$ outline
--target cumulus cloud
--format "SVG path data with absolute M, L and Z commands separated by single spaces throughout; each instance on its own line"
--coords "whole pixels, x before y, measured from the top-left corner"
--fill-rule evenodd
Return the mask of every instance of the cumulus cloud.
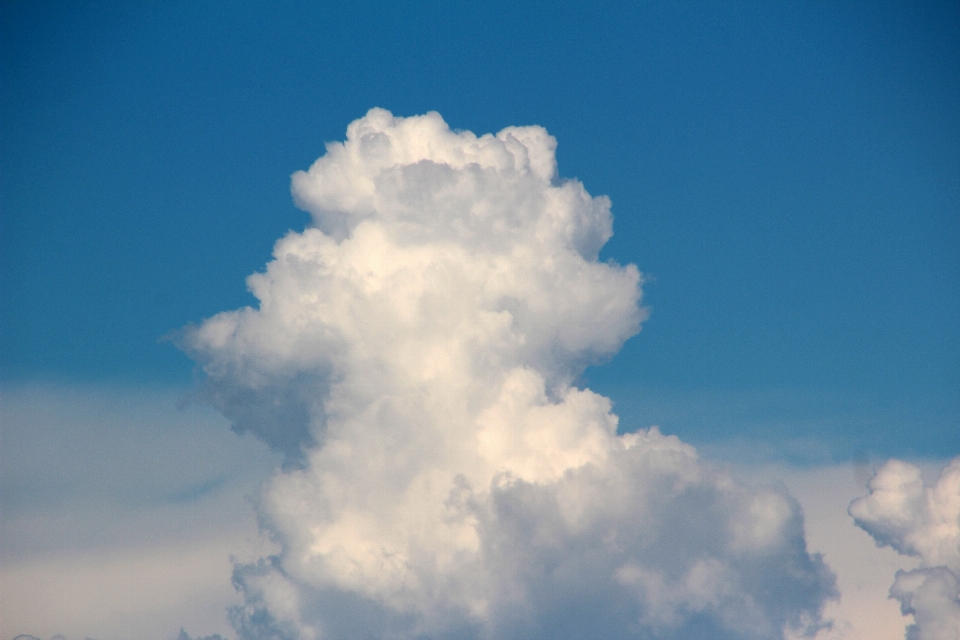
M 960 458 L 954 458 L 943 470 L 933 486 L 925 487 L 919 467 L 896 460 L 890 460 L 878 470 L 868 484 L 869 494 L 852 502 L 848 511 L 857 524 L 871 535 L 879 546 L 889 546 L 902 554 L 919 558 L 920 566 L 915 570 L 897 572 L 889 596 L 898 600 L 905 615 L 913 615 L 914 623 L 907 628 L 907 640 L 957 640 L 960 636 Z
M 257 505 L 264 529 L 283 549 L 278 555 L 235 567 L 234 583 L 246 602 L 230 614 L 241 638 L 782 638 L 785 630 L 815 632 L 824 601 L 834 595 L 833 576 L 818 556 L 807 553 L 799 505 L 781 488 L 750 490 L 698 459 L 695 449 L 653 428 L 621 435 L 608 399 L 574 384 L 585 367 L 609 357 L 641 327 L 641 276 L 635 267 L 597 261 L 598 252 L 612 233 L 610 202 L 557 175 L 554 139 L 541 127 L 510 127 L 492 136 L 452 131 L 437 113 L 402 119 L 376 108 L 349 126 L 345 143 L 333 143 L 309 170 L 293 175 L 293 200 L 313 216 L 312 227 L 279 240 L 267 269 L 247 281 L 260 306 L 222 313 L 185 332 L 182 344 L 204 368 L 206 396 L 242 431 L 251 431 L 287 456 L 288 464 L 264 486 Z

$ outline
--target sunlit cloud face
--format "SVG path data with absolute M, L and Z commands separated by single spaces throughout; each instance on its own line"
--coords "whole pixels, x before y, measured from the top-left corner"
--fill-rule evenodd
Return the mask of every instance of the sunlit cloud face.
M 636 268 L 596 260 L 612 229 L 610 202 L 557 175 L 554 139 L 541 127 L 510 127 L 493 136 L 451 131 L 437 113 L 402 119 L 376 108 L 348 127 L 346 143 L 334 143 L 309 170 L 293 175 L 293 199 L 312 215 L 314 226 L 279 240 L 266 270 L 247 280 L 260 306 L 222 313 L 185 332 L 182 345 L 204 366 L 207 398 L 236 424 L 286 454 L 288 465 L 265 485 L 258 506 L 264 528 L 283 547 L 279 555 L 236 567 L 235 581 L 247 604 L 232 611 L 234 626 L 243 638 L 449 638 L 772 638 L 818 628 L 823 603 L 835 594 L 833 576 L 818 556 L 807 553 L 799 504 L 780 489 L 748 490 L 700 460 L 693 448 L 652 428 L 619 436 L 610 400 L 574 384 L 583 369 L 612 355 L 641 327 L 641 277 Z
M 891 460 L 881 467 L 869 482 L 869 495 L 856 500 L 850 505 L 849 512 L 857 524 L 871 535 L 879 546 L 890 546 L 901 554 L 920 558 L 920 567 L 908 571 L 898 570 L 889 595 L 901 603 L 902 613 L 915 617 L 907 632 L 907 640 L 955 640 L 960 637 L 960 458 L 954 458 L 942 471 L 937 481 L 931 486 L 925 486 L 920 469 L 913 465 L 897 460 Z

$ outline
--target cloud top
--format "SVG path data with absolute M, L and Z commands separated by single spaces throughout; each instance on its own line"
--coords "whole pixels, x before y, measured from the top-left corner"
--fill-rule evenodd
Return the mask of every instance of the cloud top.
M 833 577 L 818 557 L 807 554 L 798 504 L 780 489 L 748 490 L 700 461 L 692 448 L 652 428 L 621 436 L 608 399 L 573 384 L 585 366 L 610 356 L 641 327 L 641 276 L 635 267 L 598 262 L 597 253 L 611 233 L 610 202 L 590 195 L 578 181 L 557 179 L 554 139 L 539 127 L 511 127 L 491 136 L 452 131 L 437 113 L 402 119 L 377 108 L 349 126 L 345 143 L 333 143 L 310 170 L 293 175 L 293 199 L 312 214 L 315 226 L 279 240 L 267 270 L 247 280 L 260 306 L 222 313 L 185 332 L 184 345 L 204 367 L 208 397 L 242 430 L 250 430 L 289 456 L 290 464 L 265 486 L 258 505 L 265 530 L 283 547 L 280 555 L 236 568 L 235 583 L 247 602 L 232 614 L 243 638 L 574 638 L 781 638 L 785 629 L 816 629 L 823 600 L 833 595 Z

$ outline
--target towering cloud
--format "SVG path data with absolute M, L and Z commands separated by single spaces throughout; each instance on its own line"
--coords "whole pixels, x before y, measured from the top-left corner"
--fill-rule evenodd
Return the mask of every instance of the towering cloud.
M 818 556 L 807 554 L 799 505 L 779 488 L 750 491 L 698 459 L 695 449 L 652 428 L 619 435 L 609 399 L 573 385 L 585 366 L 613 355 L 643 321 L 638 269 L 596 259 L 612 230 L 609 199 L 590 196 L 578 181 L 557 179 L 554 139 L 541 127 L 510 127 L 493 136 L 451 131 L 437 113 L 403 119 L 376 108 L 348 127 L 346 143 L 334 143 L 308 171 L 293 175 L 293 199 L 313 216 L 314 226 L 279 240 L 266 271 L 247 280 L 260 306 L 222 313 L 185 332 L 184 346 L 204 367 L 208 398 L 243 431 L 251 431 L 287 455 L 287 465 L 264 486 L 258 505 L 263 527 L 281 546 L 279 555 L 236 567 L 235 583 L 247 603 L 231 613 L 242 638 L 712 638 L 782 638 L 785 629 L 815 631 L 824 600 L 833 595 L 833 577 Z
M 955 458 L 943 469 L 937 482 L 931 487 L 925 487 L 919 468 L 897 460 L 891 460 L 879 469 L 869 483 L 869 495 L 855 500 L 850 506 L 849 511 L 856 523 L 873 537 L 879 546 L 890 546 L 901 554 L 919 557 L 920 565 L 917 569 L 897 572 L 889 594 L 900 601 L 903 614 L 914 615 L 914 622 L 907 630 L 907 640 L 960 640 L 960 458 Z

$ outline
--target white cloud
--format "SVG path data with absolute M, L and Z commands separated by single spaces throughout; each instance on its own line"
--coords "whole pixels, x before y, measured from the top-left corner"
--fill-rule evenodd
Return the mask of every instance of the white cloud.
M 857 524 L 871 535 L 879 546 L 890 546 L 902 554 L 919 558 L 921 566 L 911 571 L 897 571 L 890 595 L 900 601 L 903 613 L 914 615 L 914 624 L 908 628 L 907 640 L 957 640 L 960 636 L 960 458 L 956 458 L 944 467 L 938 480 L 931 486 L 925 486 L 920 469 L 910 464 L 892 459 L 879 469 L 869 483 L 869 495 L 853 501 L 848 509 Z
M 902 640 L 908 619 L 902 615 L 898 605 L 888 597 L 888 580 L 897 570 L 915 568 L 916 561 L 898 554 L 890 548 L 878 548 L 864 531 L 854 526 L 846 510 L 851 500 L 863 494 L 866 481 L 861 465 L 845 464 L 815 467 L 769 463 L 761 465 L 749 465 L 740 463 L 731 468 L 736 476 L 750 486 L 763 486 L 771 483 L 782 484 L 797 498 L 803 509 L 807 546 L 813 552 L 822 553 L 824 560 L 836 574 L 840 598 L 827 603 L 823 616 L 832 623 L 815 635 L 816 640 Z M 789 634 L 790 640 L 804 636 Z
M 606 359 L 640 328 L 640 275 L 634 267 L 596 261 L 612 229 L 608 199 L 591 197 L 579 182 L 557 179 L 553 139 L 540 127 L 507 128 L 494 136 L 451 131 L 438 114 L 402 119 L 377 108 L 349 126 L 346 143 L 329 144 L 326 155 L 292 179 L 295 202 L 312 214 L 316 226 L 280 239 L 265 272 L 247 281 L 261 305 L 220 314 L 185 332 L 182 344 L 204 366 L 207 397 L 243 431 L 251 431 L 288 456 L 288 466 L 264 487 L 258 507 L 264 528 L 283 548 L 277 556 L 236 568 L 235 581 L 246 600 L 232 615 L 243 638 L 536 638 L 540 637 L 781 638 L 785 629 L 816 630 L 824 602 L 834 593 L 833 576 L 818 556 L 807 553 L 799 505 L 783 489 L 749 490 L 700 460 L 693 448 L 652 429 L 620 436 L 608 399 L 572 385 L 585 366 Z

